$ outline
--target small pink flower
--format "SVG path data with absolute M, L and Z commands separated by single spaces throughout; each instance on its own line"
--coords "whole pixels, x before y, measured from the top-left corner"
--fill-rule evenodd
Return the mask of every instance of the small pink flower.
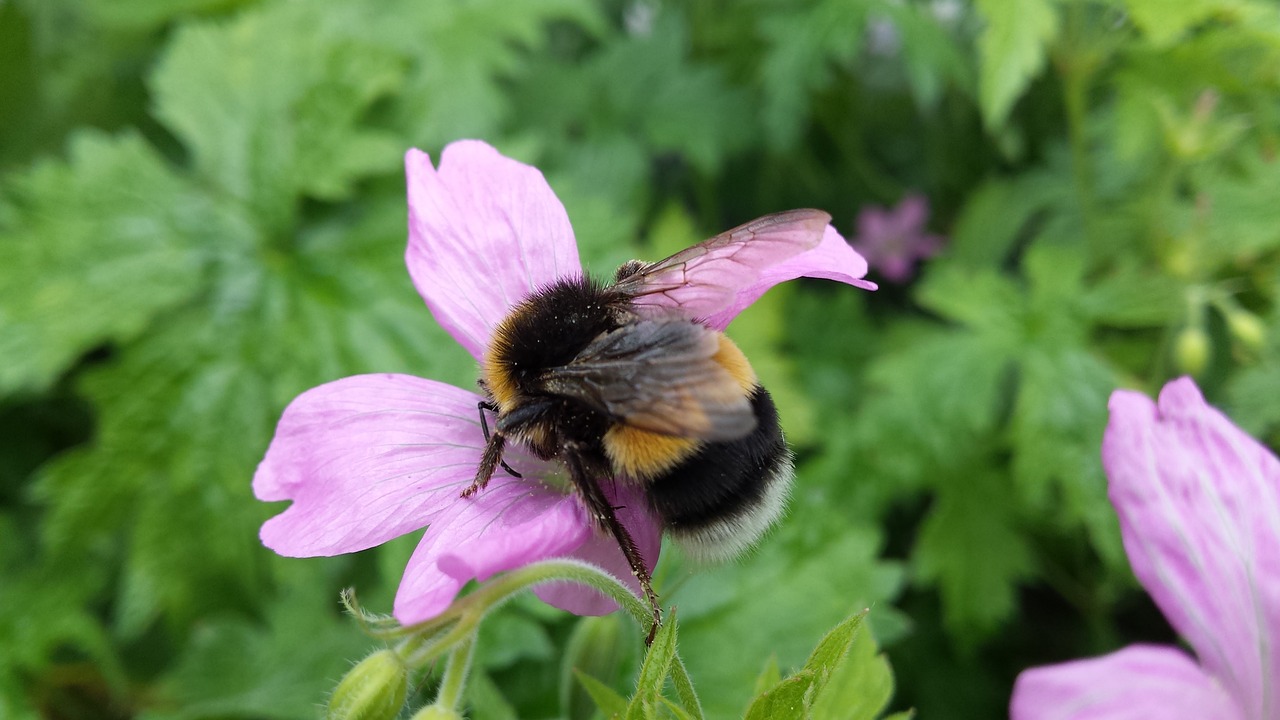
M 901 283 L 910 279 L 914 273 L 914 262 L 934 256 L 942 247 L 943 238 L 926 232 L 929 211 L 927 199 L 923 195 L 912 194 L 904 197 L 897 207 L 890 210 L 872 206 L 864 207 L 859 213 L 857 220 L 858 234 L 851 244 L 865 258 L 871 267 L 893 283 Z
M 466 582 L 549 558 L 571 556 L 600 566 L 639 588 L 615 540 L 596 531 L 577 498 L 547 480 L 557 469 L 509 445 L 504 460 L 524 477 L 517 479 L 500 470 L 484 490 L 465 500 L 459 494 L 473 481 L 484 443 L 477 410 L 478 394 L 435 381 L 404 375 L 381 374 L 345 378 L 304 392 L 287 407 L 252 484 L 257 498 L 266 501 L 292 500 L 292 505 L 262 526 L 261 539 L 268 548 L 290 557 L 329 556 L 367 549 L 409 532 L 428 528 L 409 562 L 395 600 L 394 615 L 405 625 L 428 620 L 446 609 Z M 461 141 L 445 148 L 438 171 L 423 152 L 412 150 L 406 156 L 409 210 L 409 239 L 406 260 L 412 280 L 438 322 L 479 361 L 493 329 L 524 297 L 556 280 L 583 273 L 566 211 L 537 170 L 507 158 L 480 141 Z M 725 300 L 704 322 L 718 330 L 774 284 L 802 276 L 827 278 L 867 288 L 865 263 L 829 225 L 818 247 L 786 259 L 762 258 L 716 278 L 715 292 Z M 605 481 L 604 488 L 623 509 L 618 512 L 650 566 L 657 560 L 661 531 L 637 492 Z M 577 614 L 603 614 L 616 608 L 610 600 L 581 586 L 551 585 L 537 590 L 542 599 Z
M 1014 720 L 1038 719 L 1171 718 L 1273 720 L 1280 716 L 1280 461 L 1266 448 L 1233 425 L 1222 413 L 1207 405 L 1191 378 L 1182 378 L 1165 385 L 1156 404 L 1137 392 L 1116 391 L 1110 401 L 1111 417 L 1103 442 L 1103 458 L 1110 485 L 1110 498 L 1119 515 L 1124 544 L 1136 576 L 1199 659 L 1171 647 L 1135 645 L 1103 657 L 1028 670 L 1017 680 L 1010 708 Z

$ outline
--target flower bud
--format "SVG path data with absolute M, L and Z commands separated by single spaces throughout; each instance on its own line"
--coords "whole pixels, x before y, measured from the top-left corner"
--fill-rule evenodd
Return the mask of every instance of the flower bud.
M 1208 366 L 1211 350 L 1211 344 L 1208 335 L 1201 327 L 1189 326 L 1182 329 L 1175 340 L 1174 356 L 1177 367 L 1183 372 L 1193 375 L 1199 375 Z
M 463 720 L 463 716 L 453 709 L 443 706 L 434 704 L 422 708 L 413 715 L 410 720 Z
M 1249 349 L 1258 350 L 1264 346 L 1266 338 L 1266 330 L 1263 323 L 1256 315 L 1246 310 L 1236 308 L 1225 314 L 1229 332 Z
M 408 681 L 406 668 L 397 654 L 387 648 L 369 655 L 349 671 L 340 682 L 330 697 L 327 716 L 328 720 L 395 720 L 404 704 Z

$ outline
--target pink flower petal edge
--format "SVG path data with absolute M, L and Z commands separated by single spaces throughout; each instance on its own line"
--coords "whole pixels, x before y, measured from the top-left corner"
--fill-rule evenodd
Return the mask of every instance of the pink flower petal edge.
M 1017 679 L 1010 704 L 1010 720 L 1135 720 L 1188 718 L 1223 720 L 1242 719 L 1246 717 L 1216 681 L 1205 673 L 1184 653 L 1173 648 L 1134 645 L 1103 657 L 1076 661 L 1024 671 Z
M 868 270 L 866 260 L 851 247 L 833 226 L 828 225 L 818 246 L 781 262 L 762 269 L 758 277 L 752 283 L 738 291 L 732 303 L 724 309 L 705 319 L 709 326 L 722 330 L 739 314 L 777 284 L 802 277 L 828 279 L 869 290 L 877 289 L 876 284 L 862 279 Z
M 300 395 L 287 407 L 253 481 L 254 494 L 263 501 L 293 500 L 291 507 L 265 523 L 260 533 L 263 544 L 282 555 L 294 557 L 335 555 L 369 548 L 425 526 L 472 481 L 483 442 L 476 409 L 479 396 L 446 384 L 404 375 L 385 374 L 349 377 L 316 387 Z
M 592 530 L 580 506 L 573 497 L 516 479 L 495 477 L 483 492 L 455 504 L 451 512 L 442 514 L 423 537 L 408 564 L 394 602 L 394 615 L 401 623 L 412 624 L 432 618 L 447 609 L 465 583 L 471 579 L 483 581 L 497 573 L 535 562 L 572 553 L 592 536 Z M 578 594 L 587 594 L 579 586 Z
M 1119 515 L 1125 547 L 1135 574 L 1176 630 L 1189 642 L 1207 671 L 1215 677 L 1244 705 L 1248 717 L 1273 717 L 1280 708 L 1280 548 L 1280 463 L 1273 454 L 1206 403 L 1192 380 L 1183 377 L 1164 386 L 1157 404 L 1139 393 L 1118 391 L 1110 399 L 1111 419 L 1103 442 L 1103 458 L 1110 485 L 1110 498 Z
M 1192 380 L 1182 377 L 1165 385 L 1156 403 L 1140 393 L 1116 390 L 1109 403 L 1111 414 L 1101 450 L 1112 503 L 1119 515 L 1124 543 L 1134 572 L 1169 620 L 1195 651 L 1200 664 L 1175 649 L 1135 646 L 1106 657 L 1028 670 L 1020 676 L 1010 705 L 1014 720 L 1037 718 L 1086 718 L 1193 717 L 1261 720 L 1276 717 L 1280 688 L 1280 499 L 1280 462 L 1269 450 L 1235 426 L 1225 415 L 1208 405 Z
M 618 518 L 628 529 L 651 573 L 660 553 L 661 541 L 661 526 L 646 510 L 647 501 L 639 489 L 605 483 L 604 492 L 612 499 Z M 638 579 L 634 574 L 616 542 L 611 536 L 596 532 L 568 556 L 598 566 L 620 580 L 639 596 L 641 591 Z M 553 583 L 536 587 L 534 593 L 550 604 L 578 615 L 604 615 L 618 608 L 614 601 L 592 590 L 585 590 L 582 586 L 566 583 Z
M 405 259 L 412 281 L 438 322 L 477 359 L 481 359 L 491 330 L 514 305 L 542 286 L 582 272 L 573 233 L 565 209 L 537 169 L 502 156 L 492 147 L 480 141 L 458 141 L 444 148 L 438 171 L 424 152 L 410 149 L 405 158 L 409 212 L 409 240 Z

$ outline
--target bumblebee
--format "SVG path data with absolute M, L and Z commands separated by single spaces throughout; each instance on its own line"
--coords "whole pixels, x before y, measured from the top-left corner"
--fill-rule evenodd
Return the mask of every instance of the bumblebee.
M 531 294 L 497 325 L 485 353 L 480 384 L 487 396 L 478 409 L 487 440 L 473 484 L 462 493 L 465 498 L 482 489 L 499 466 L 519 478 L 501 459 L 507 443 L 516 443 L 543 460 L 558 460 L 600 528 L 615 537 L 654 611 L 654 630 L 662 619 L 645 560 L 602 489 L 601 481 L 638 485 L 667 533 L 695 558 L 714 561 L 734 557 L 754 544 L 782 514 L 793 476 L 793 463 L 771 395 L 761 386 L 747 358 L 730 339 L 704 321 L 727 307 L 763 268 L 818 245 L 831 216 L 818 210 L 797 210 L 767 216 L 728 231 L 656 263 L 628 262 L 618 269 L 612 282 L 599 282 L 585 276 L 562 279 Z M 485 412 L 497 414 L 492 433 Z

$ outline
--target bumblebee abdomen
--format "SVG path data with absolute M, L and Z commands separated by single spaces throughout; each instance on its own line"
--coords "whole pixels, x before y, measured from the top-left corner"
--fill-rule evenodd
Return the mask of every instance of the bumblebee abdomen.
M 718 561 L 732 558 L 752 546 L 780 517 L 785 507 L 793 475 L 793 461 L 780 427 L 776 408 L 768 391 L 757 385 L 750 394 L 751 405 L 757 421 L 755 430 L 739 440 L 704 444 L 695 454 L 652 482 L 649 488 L 650 502 L 671 535 L 691 557 L 705 561 Z

